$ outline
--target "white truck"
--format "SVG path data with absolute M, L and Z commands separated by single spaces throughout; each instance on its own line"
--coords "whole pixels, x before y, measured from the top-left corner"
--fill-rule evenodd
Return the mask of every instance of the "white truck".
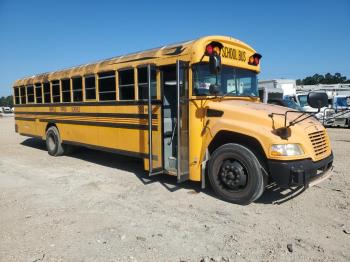
M 273 80 L 265 80 L 259 81 L 259 94 L 260 100 L 264 103 L 269 103 L 291 108 L 299 111 L 303 110 L 295 103 L 294 98 L 296 90 L 295 80 L 285 79 L 275 79 Z
M 271 80 L 260 80 L 259 83 L 259 87 L 263 88 L 263 87 L 271 89 L 269 88 L 272 88 L 281 89 L 283 92 L 283 97 L 291 97 L 295 96 L 296 92 L 296 80 L 290 79 L 273 79 Z
M 323 123 L 325 126 L 346 127 L 350 128 L 350 96 L 342 95 L 333 95 L 329 100 L 329 104 L 328 108 L 324 111 Z
M 3 107 L 2 109 L 3 113 L 12 113 L 12 111 L 10 107 Z

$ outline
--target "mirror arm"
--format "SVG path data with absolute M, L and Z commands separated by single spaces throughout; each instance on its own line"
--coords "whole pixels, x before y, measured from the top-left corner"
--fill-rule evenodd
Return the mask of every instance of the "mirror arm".
M 205 56 L 205 54 L 203 54 L 199 62 L 200 64 Z
M 311 117 L 315 116 L 316 113 L 311 113 L 306 117 L 305 118 L 298 120 L 300 121 L 291 121 L 287 127 L 285 128 L 287 128 L 303 121 Z
M 285 127 L 287 128 L 291 126 L 301 122 L 309 118 L 314 116 L 318 113 L 320 112 L 320 108 L 318 108 L 318 111 L 313 113 L 302 112 L 304 113 L 302 114 L 295 119 L 290 122 L 288 126 Z M 308 114 L 308 116 L 302 119 L 301 119 L 300 118 L 305 115 Z M 300 120 L 298 121 L 297 121 L 299 118 Z
M 290 113 L 301 113 L 297 111 L 290 111 L 292 110 L 287 111 L 283 114 L 277 113 L 272 113 L 268 115 L 269 117 L 273 118 L 274 115 L 277 115 L 284 116 L 284 128 L 289 128 L 289 127 L 294 125 L 307 119 L 315 115 L 315 114 L 320 112 L 320 109 L 317 110 L 319 111 L 315 113 L 311 113 L 303 112 L 297 117 L 294 120 L 290 121 L 288 125 L 287 124 L 287 114 Z M 307 113 L 308 115 L 308 116 L 302 119 L 299 118 L 301 118 L 306 115 Z M 298 119 L 300 119 L 299 122 Z
M 307 114 L 306 112 L 302 112 L 300 115 L 290 122 L 291 123 L 298 120 L 299 119 L 306 114 Z M 296 112 L 294 111 L 287 111 L 285 114 L 285 122 L 284 120 L 285 125 L 283 126 L 287 127 L 287 117 L 287 113 L 292 112 Z M 290 125 L 290 124 L 288 125 L 289 127 Z

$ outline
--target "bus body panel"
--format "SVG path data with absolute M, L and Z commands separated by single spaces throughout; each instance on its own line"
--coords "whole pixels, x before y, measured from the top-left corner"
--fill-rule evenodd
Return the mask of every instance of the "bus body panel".
M 18 80 L 14 83 L 14 88 L 25 87 L 29 85 L 79 76 L 84 77 L 92 74 L 96 76 L 96 101 L 85 100 L 85 84 L 83 84 L 83 101 L 77 102 L 42 104 L 16 104 L 15 114 L 17 130 L 20 134 L 45 138 L 45 133 L 48 126 L 54 123 L 58 128 L 63 142 L 86 146 L 99 149 L 143 158 L 145 171 L 149 169 L 148 154 L 148 127 L 147 102 L 138 99 L 138 77 L 137 68 L 144 65 L 151 64 L 157 67 L 157 99 L 159 103 L 152 106 L 152 140 L 153 159 L 152 166 L 161 168 L 163 160 L 163 139 L 162 92 L 160 67 L 170 65 L 175 65 L 177 60 L 188 61 L 189 69 L 189 106 L 189 179 L 195 181 L 201 181 L 205 156 L 210 144 L 221 131 L 231 132 L 247 136 L 258 141 L 267 159 L 277 161 L 289 161 L 307 159 L 314 161 L 319 161 L 330 156 L 331 149 L 327 132 L 311 119 L 290 128 L 292 135 L 285 141 L 274 133 L 273 125 L 283 126 L 281 116 L 273 120 L 267 115 L 272 112 L 284 113 L 287 109 L 278 106 L 264 105 L 260 103 L 258 98 L 241 97 L 232 98 L 226 97 L 223 101 L 209 97 L 194 96 L 192 88 L 193 79 L 191 66 L 200 62 L 208 62 L 208 57 L 203 55 L 206 45 L 214 41 L 222 43 L 223 47 L 221 56 L 222 64 L 250 70 L 256 73 L 260 72 L 260 66 L 249 65 L 247 61 L 249 57 L 255 54 L 255 50 L 244 43 L 231 37 L 211 36 L 133 54 L 118 57 L 55 72 L 42 74 Z M 116 101 L 98 102 L 99 94 L 98 74 L 110 71 L 116 71 Z M 135 99 L 128 101 L 120 101 L 118 77 L 121 69 L 134 69 L 134 83 Z M 304 150 L 304 155 L 293 157 L 272 156 L 269 151 L 272 144 L 287 143 L 301 143 Z M 323 132 L 326 148 L 322 154 L 316 155 L 310 136 L 316 132 Z M 219 117 L 213 117 L 207 116 L 208 109 L 223 110 L 223 115 Z M 60 86 L 60 93 L 62 98 L 62 86 Z

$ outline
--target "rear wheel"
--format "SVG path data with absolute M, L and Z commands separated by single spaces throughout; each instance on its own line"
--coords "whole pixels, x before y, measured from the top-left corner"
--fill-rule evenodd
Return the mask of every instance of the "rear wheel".
M 209 164 L 209 180 L 213 189 L 223 200 L 238 204 L 248 204 L 254 201 L 260 197 L 264 191 L 266 180 L 263 175 L 259 161 L 252 151 L 242 145 L 236 144 L 225 144 L 215 150 L 211 157 Z
M 65 153 L 64 146 L 61 141 L 58 129 L 54 126 L 50 126 L 52 127 L 49 127 L 46 133 L 46 145 L 49 155 L 54 156 L 60 156 L 64 154 Z

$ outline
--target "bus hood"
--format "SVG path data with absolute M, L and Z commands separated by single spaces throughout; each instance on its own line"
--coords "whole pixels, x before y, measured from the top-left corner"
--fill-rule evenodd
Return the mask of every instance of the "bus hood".
M 219 132 L 223 130 L 235 132 L 257 139 L 262 146 L 266 155 L 271 159 L 284 159 L 284 157 L 276 156 L 270 156 L 269 149 L 272 144 L 296 143 L 302 146 L 304 154 L 295 156 L 288 157 L 289 160 L 302 159 L 310 157 L 313 161 L 317 161 L 331 154 L 329 139 L 324 127 L 320 122 L 313 117 L 310 117 L 292 126 L 287 129 L 283 128 L 285 119 L 284 114 L 288 111 L 293 111 L 287 114 L 287 125 L 304 112 L 295 111 L 285 107 L 246 100 L 227 99 L 220 101 L 209 101 L 206 115 L 210 118 L 210 109 L 213 110 L 212 117 L 208 123 L 208 130 L 210 130 L 210 135 L 214 136 Z M 316 134 L 318 138 L 324 136 L 325 140 L 326 150 L 317 155 L 309 135 Z M 223 111 L 222 115 L 214 111 Z M 302 118 L 307 117 L 305 114 Z
M 294 111 L 287 114 L 287 124 L 303 113 L 292 109 L 276 105 L 260 103 L 261 102 L 256 102 L 240 100 L 224 100 L 220 101 L 211 101 L 208 108 L 223 111 L 224 113 L 223 117 L 227 119 L 233 119 L 242 122 L 249 122 L 270 129 L 276 129 L 284 127 L 284 116 L 279 114 L 284 114 L 288 111 Z M 311 117 L 295 125 L 295 126 L 306 128 L 317 125 L 319 126 L 321 125 L 319 121 L 313 117 Z M 274 114 L 272 117 L 272 112 Z

